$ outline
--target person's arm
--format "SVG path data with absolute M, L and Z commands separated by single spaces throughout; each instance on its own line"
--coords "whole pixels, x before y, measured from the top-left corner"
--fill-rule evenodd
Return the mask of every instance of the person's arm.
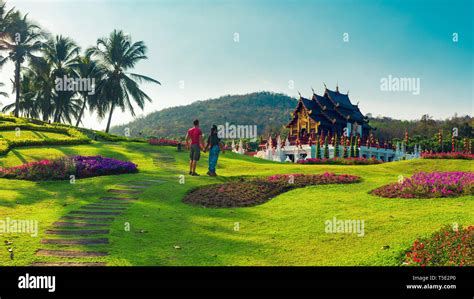
M 190 136 L 189 138 L 189 132 L 187 132 L 185 140 L 187 150 L 188 148 L 189 150 L 189 140 Z
M 210 145 L 210 136 L 209 136 L 207 141 L 207 145 L 205 146 L 204 151 L 205 153 L 207 151 Z
M 202 133 L 202 132 L 201 130 L 199 137 L 198 137 L 201 142 L 200 141 L 200 146 L 201 148 L 204 147 L 204 137 Z
M 225 152 L 225 144 L 221 141 L 219 139 L 219 145 L 221 150 L 224 155 Z

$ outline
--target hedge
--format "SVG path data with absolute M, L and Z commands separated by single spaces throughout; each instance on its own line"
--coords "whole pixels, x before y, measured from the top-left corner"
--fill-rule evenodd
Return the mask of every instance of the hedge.
M 28 146 L 51 145 L 73 145 L 90 143 L 91 141 L 88 137 L 81 132 L 75 129 L 57 125 L 52 125 L 46 124 L 42 126 L 30 123 L 19 122 L 15 123 L 0 123 L 0 131 L 14 130 L 18 128 L 25 130 L 41 131 L 46 132 L 61 133 L 67 135 L 67 137 L 52 138 L 44 139 L 18 139 L 12 140 L 4 139 L 0 139 L 0 155 L 3 155 L 13 148 L 17 147 Z M 4 120 L 6 116 L 0 116 Z

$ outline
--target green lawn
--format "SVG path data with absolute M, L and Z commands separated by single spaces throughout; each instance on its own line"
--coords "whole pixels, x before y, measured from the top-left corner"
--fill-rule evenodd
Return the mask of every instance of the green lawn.
M 99 155 L 132 161 L 138 164 L 141 173 L 116 176 L 100 177 L 79 180 L 73 185 L 68 182 L 32 182 L 0 179 L 0 218 L 34 219 L 39 221 L 40 231 L 38 238 L 24 234 L 0 235 L 0 265 L 28 265 L 35 261 L 58 261 L 54 258 L 34 257 L 35 250 L 46 246 L 39 244 L 45 230 L 61 217 L 84 203 L 95 202 L 116 184 L 145 177 L 161 179 L 167 182 L 148 188 L 124 215 L 118 216 L 111 228 L 111 245 L 77 246 L 91 250 L 108 250 L 111 256 L 79 260 L 104 261 L 109 265 L 399 265 L 398 257 L 417 237 L 429 235 L 443 225 L 456 222 L 463 225 L 474 225 L 474 196 L 446 199 L 387 199 L 369 195 L 370 190 L 396 180 L 399 175 L 409 176 L 418 171 L 474 171 L 474 162 L 458 160 L 417 160 L 366 166 L 336 166 L 280 164 L 229 153 L 221 155 L 218 166 L 219 178 L 185 176 L 185 183 L 181 185 L 179 176 L 188 172 L 188 153 L 177 153 L 173 147 L 161 147 L 135 143 L 94 143 L 88 145 L 20 148 L 11 150 L 6 156 L 0 157 L 0 167 L 11 166 L 40 159 L 58 157 L 66 154 Z M 256 207 L 227 209 L 212 209 L 189 206 L 181 202 L 182 197 L 193 187 L 220 182 L 236 176 L 264 176 L 279 173 L 320 173 L 326 171 L 359 175 L 364 180 L 359 184 L 315 186 L 293 190 Z M 365 237 L 358 237 L 354 234 L 326 234 L 324 222 L 333 218 L 365 220 Z M 158 166 L 153 165 L 152 159 L 159 155 L 173 155 L 177 163 L 167 161 Z M 203 175 L 207 170 L 207 154 L 203 154 L 197 171 Z M 13 241 L 14 259 L 10 259 L 4 240 Z M 233 231 L 236 221 L 240 226 L 240 231 Z M 132 226 L 130 232 L 124 229 L 127 222 Z M 175 244 L 182 249 L 174 249 Z M 389 249 L 381 249 L 388 244 Z M 48 244 L 49 249 L 56 248 Z
M 0 131 L 0 138 L 3 138 L 11 140 L 20 139 L 40 139 L 40 140 L 44 139 L 65 138 L 70 137 L 68 136 L 60 133 L 48 132 L 36 131 L 24 130 L 16 131 L 12 130 L 10 131 Z

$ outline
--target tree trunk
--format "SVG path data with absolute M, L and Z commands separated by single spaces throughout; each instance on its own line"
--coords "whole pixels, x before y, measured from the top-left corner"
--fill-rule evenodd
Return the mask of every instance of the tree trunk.
M 20 83 L 20 68 L 21 66 L 19 61 L 16 61 L 15 64 L 15 88 L 16 92 L 15 109 L 14 113 L 15 117 L 19 117 L 20 101 L 20 94 L 21 90 Z
M 84 102 L 79 115 L 76 123 L 76 129 L 79 125 L 84 112 L 86 105 L 87 101 L 87 97 L 88 96 L 84 97 Z
M 109 133 L 110 126 L 113 112 L 114 108 L 114 106 L 116 105 L 112 104 L 109 116 L 107 125 L 106 130 L 106 131 L 104 132 Z

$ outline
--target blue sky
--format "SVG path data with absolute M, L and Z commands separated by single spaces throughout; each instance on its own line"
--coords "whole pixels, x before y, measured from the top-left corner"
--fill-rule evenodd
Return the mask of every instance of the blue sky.
M 108 1 L 10 0 L 8 4 L 28 13 L 30 17 L 52 33 L 67 35 L 84 48 L 93 45 L 98 37 L 106 36 L 114 29 L 122 29 L 131 35 L 134 40 L 143 40 L 149 48 L 149 59 L 139 64 L 135 71 L 162 81 L 163 86 L 143 85 L 143 89 L 153 98 L 153 103 L 147 105 L 142 115 L 167 107 L 176 106 L 229 94 L 238 94 L 266 90 L 297 96 L 299 90 L 303 96 L 311 96 L 311 87 L 321 94 L 324 88 L 323 81 L 331 89 L 338 83 L 342 92 L 350 91 L 350 96 L 354 103 L 359 102 L 362 112 L 404 119 L 417 119 L 427 113 L 437 118 L 446 118 L 456 113 L 473 115 L 473 45 L 472 1 L 344 1 L 340 0 L 326 1 L 149 1 L 142 0 L 128 1 L 112 0 Z M 410 92 L 389 92 L 380 90 L 380 80 L 388 76 L 420 79 L 420 95 L 414 95 Z M 8 83 L 13 73 L 10 65 L 0 71 L 0 81 Z M 132 119 L 131 115 L 116 113 L 112 124 L 121 124 Z M 94 116 L 88 116 L 85 126 L 102 128 L 106 122 L 99 123 Z M 459 41 L 453 43 L 453 33 L 458 33 Z M 343 41 L 344 33 L 349 33 L 349 42 Z M 239 34 L 239 42 L 234 41 L 235 33 Z M 289 88 L 290 79 L 294 84 L 294 89 Z M 1 99 L 4 104 L 12 101 Z

